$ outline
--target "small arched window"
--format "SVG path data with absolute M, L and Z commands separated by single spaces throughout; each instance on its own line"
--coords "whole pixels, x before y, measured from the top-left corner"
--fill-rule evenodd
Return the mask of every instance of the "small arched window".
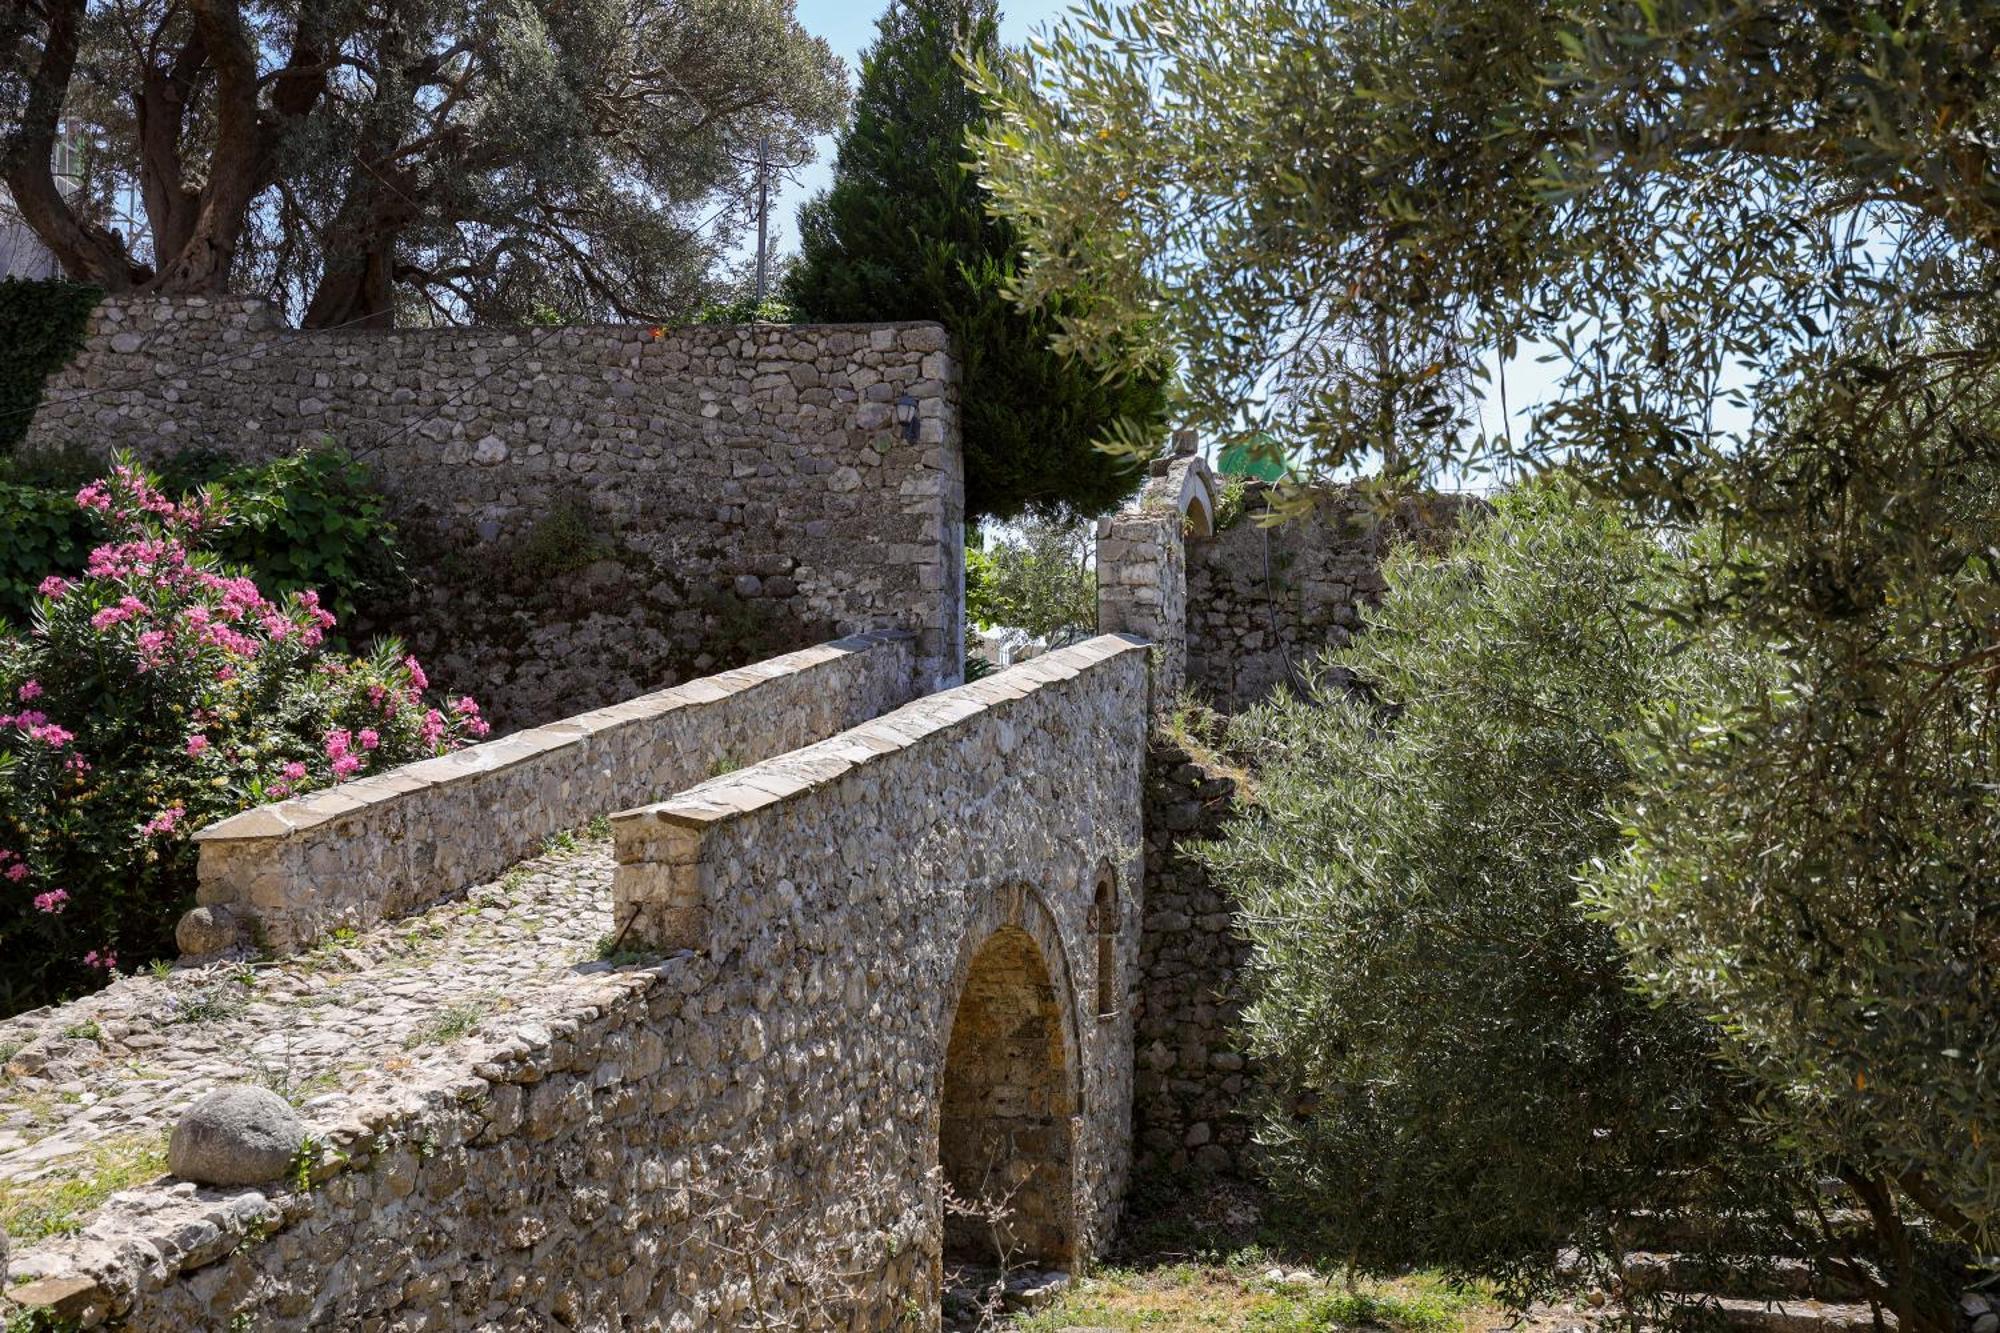
M 1091 916 L 1097 944 L 1097 1010 L 1100 1020 L 1114 1017 L 1120 1010 L 1117 953 L 1119 930 L 1119 914 L 1115 874 L 1108 866 L 1098 873 Z

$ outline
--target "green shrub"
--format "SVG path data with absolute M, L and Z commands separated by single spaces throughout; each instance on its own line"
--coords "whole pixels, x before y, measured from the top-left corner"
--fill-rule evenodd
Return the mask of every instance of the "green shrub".
M 1807 1190 L 1803 1173 L 1745 1121 L 1749 1083 L 1717 1060 L 1718 1034 L 1697 1008 L 1636 993 L 1614 933 L 1579 909 L 1575 877 L 1620 842 L 1615 809 L 1630 781 L 1617 738 L 1653 700 L 1706 695 L 1735 665 L 1724 653 L 1692 660 L 1678 653 L 1677 635 L 1633 612 L 1677 578 L 1671 553 L 1553 483 L 1508 495 L 1450 551 L 1430 557 L 1405 547 L 1386 566 L 1387 594 L 1365 633 L 1319 668 L 1345 667 L 1368 693 L 1282 701 L 1239 719 L 1231 738 L 1259 759 L 1256 806 L 1203 855 L 1218 880 L 1234 887 L 1253 952 L 1247 1037 L 1269 1078 L 1259 1133 L 1280 1190 L 1323 1227 L 1335 1252 L 1378 1274 L 1416 1263 L 1499 1282 L 1512 1299 L 1535 1299 L 1607 1270 L 1640 1214 L 1683 1206 L 1730 1214 L 1776 1252 Z M 1580 1249 L 1582 1268 L 1559 1272 L 1558 1251 Z
M 1030 639 L 1045 638 L 1053 642 L 1092 630 L 1096 623 L 1096 578 L 1090 560 L 1094 542 L 1089 524 L 1030 515 L 1003 532 L 990 550 L 966 550 L 966 613 L 970 622 L 980 627 L 1016 631 Z
M 110 973 L 171 952 L 173 924 L 192 896 L 195 864 L 192 832 L 241 809 L 451 748 L 487 729 L 471 699 L 427 705 L 422 668 L 389 641 L 359 659 L 336 656 L 322 646 L 334 619 L 309 589 L 274 602 L 211 549 L 229 529 L 228 496 L 214 490 L 175 503 L 141 469 L 121 461 L 106 480 L 84 487 L 74 502 L 111 530 L 74 581 L 51 573 L 37 589 L 33 633 L 0 638 L 0 882 L 8 891 L 0 897 L 0 1010 L 10 1011 L 73 993 Z
M 89 315 L 104 294 L 97 288 L 65 281 L 0 279 L 0 457 L 10 453 L 26 433 L 48 376 L 68 362 L 82 346 Z
M 365 467 L 334 449 L 303 451 L 265 463 L 243 464 L 208 451 L 189 451 L 171 459 L 162 467 L 162 485 L 171 492 L 187 492 L 215 484 L 230 496 L 230 524 L 209 536 L 210 550 L 225 564 L 245 569 L 267 592 L 280 597 L 313 589 L 341 622 L 351 621 L 362 603 L 403 590 L 408 580 L 394 524 Z M 23 626 L 36 601 L 35 588 L 48 573 L 73 574 L 81 570 L 95 534 L 89 516 L 73 502 L 78 486 L 101 470 L 102 463 L 74 456 L 0 459 L 0 620 Z
M 334 448 L 302 450 L 269 462 L 241 465 L 211 454 L 183 453 L 163 465 L 163 483 L 169 490 L 190 491 L 213 483 L 228 495 L 231 523 L 215 536 L 213 551 L 223 563 L 247 569 L 262 587 L 279 596 L 316 589 L 324 603 L 342 622 L 353 618 L 360 603 L 380 594 L 401 592 L 409 581 L 393 520 L 365 465 Z

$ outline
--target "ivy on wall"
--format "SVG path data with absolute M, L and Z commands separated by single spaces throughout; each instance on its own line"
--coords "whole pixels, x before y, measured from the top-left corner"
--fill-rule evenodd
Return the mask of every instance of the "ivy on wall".
M 89 315 L 103 295 L 99 288 L 60 280 L 0 279 L 0 455 L 10 454 L 26 432 L 48 376 L 69 361 L 81 347 Z

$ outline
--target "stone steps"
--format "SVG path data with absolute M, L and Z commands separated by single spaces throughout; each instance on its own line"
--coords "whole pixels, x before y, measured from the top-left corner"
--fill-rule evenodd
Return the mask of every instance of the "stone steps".
M 1675 1302 L 1683 1309 L 1696 1308 L 1720 1325 L 1740 1333 L 1870 1333 L 1875 1327 L 1875 1311 L 1867 1304 L 1824 1302 L 1810 1299 L 1792 1300 L 1710 1296 L 1702 1295 Z M 1898 1324 L 1893 1312 L 1884 1310 L 1881 1317 L 1884 1329 L 1894 1329 Z
M 1851 1284 L 1814 1270 L 1814 1266 L 1801 1259 L 1759 1256 L 1699 1256 L 1668 1252 L 1636 1252 L 1625 1255 L 1619 1275 L 1632 1289 L 1652 1293 L 1686 1293 L 1736 1298 L 1764 1298 L 1852 1302 L 1861 1295 Z

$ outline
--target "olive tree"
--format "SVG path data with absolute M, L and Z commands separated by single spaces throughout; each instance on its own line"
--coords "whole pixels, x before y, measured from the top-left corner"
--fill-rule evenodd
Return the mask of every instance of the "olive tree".
M 2000 1110 L 2000 928 L 1987 867 L 1990 710 L 2000 674 L 1990 511 L 1959 483 L 1991 474 L 2000 311 L 2000 9 L 1967 0 L 1886 7 L 1857 0 L 1138 0 L 1117 10 L 1093 3 L 983 81 L 996 112 L 980 148 L 985 181 L 1028 248 L 1020 299 L 1069 302 L 1061 345 L 1110 370 L 1179 348 L 1194 420 L 1222 438 L 1269 439 L 1338 467 L 1380 444 L 1326 356 L 1397 310 L 1407 345 L 1436 349 L 1420 374 L 1390 359 L 1382 389 L 1403 394 L 1401 457 L 1416 474 L 1563 460 L 1587 486 L 1645 516 L 1705 527 L 1688 581 L 1656 609 L 1693 635 L 1769 642 L 1779 663 L 1708 700 L 1660 710 L 1634 744 L 1633 859 L 1611 854 L 1595 900 L 1654 997 L 1714 1015 L 1723 1053 L 1760 1085 L 1759 1109 L 1807 1155 L 1842 1172 L 1892 1241 L 1908 1211 L 1989 1252 L 2000 1235 L 2000 1178 L 1988 1136 Z M 1454 385 L 1546 357 L 1547 392 L 1501 431 L 1479 430 Z
M 1217 880 L 1232 886 L 1253 951 L 1246 1031 L 1269 1081 L 1260 1135 L 1279 1186 L 1320 1224 L 1335 1251 L 1376 1272 L 1420 1262 L 1502 1281 L 1517 1300 L 1539 1299 L 1581 1275 L 1557 1269 L 1560 1250 L 1613 1267 L 1643 1214 L 1688 1206 L 1738 1215 L 1770 1253 L 1819 1246 L 1797 1230 L 1804 1175 L 1763 1130 L 1744 1124 L 1750 1084 L 1718 1060 L 1718 1034 L 1696 1007 L 1637 994 L 1614 932 L 1580 910 L 1576 876 L 1620 844 L 1618 813 L 1632 776 L 1617 737 L 1657 701 L 1701 699 L 1746 663 L 1730 652 L 1686 660 L 1675 628 L 1637 613 L 1678 577 L 1677 556 L 1554 483 L 1507 495 L 1451 549 L 1431 556 L 1405 546 L 1386 565 L 1387 592 L 1365 631 L 1315 670 L 1345 669 L 1360 688 L 1280 700 L 1239 720 L 1230 739 L 1258 763 L 1254 806 L 1203 854 Z

